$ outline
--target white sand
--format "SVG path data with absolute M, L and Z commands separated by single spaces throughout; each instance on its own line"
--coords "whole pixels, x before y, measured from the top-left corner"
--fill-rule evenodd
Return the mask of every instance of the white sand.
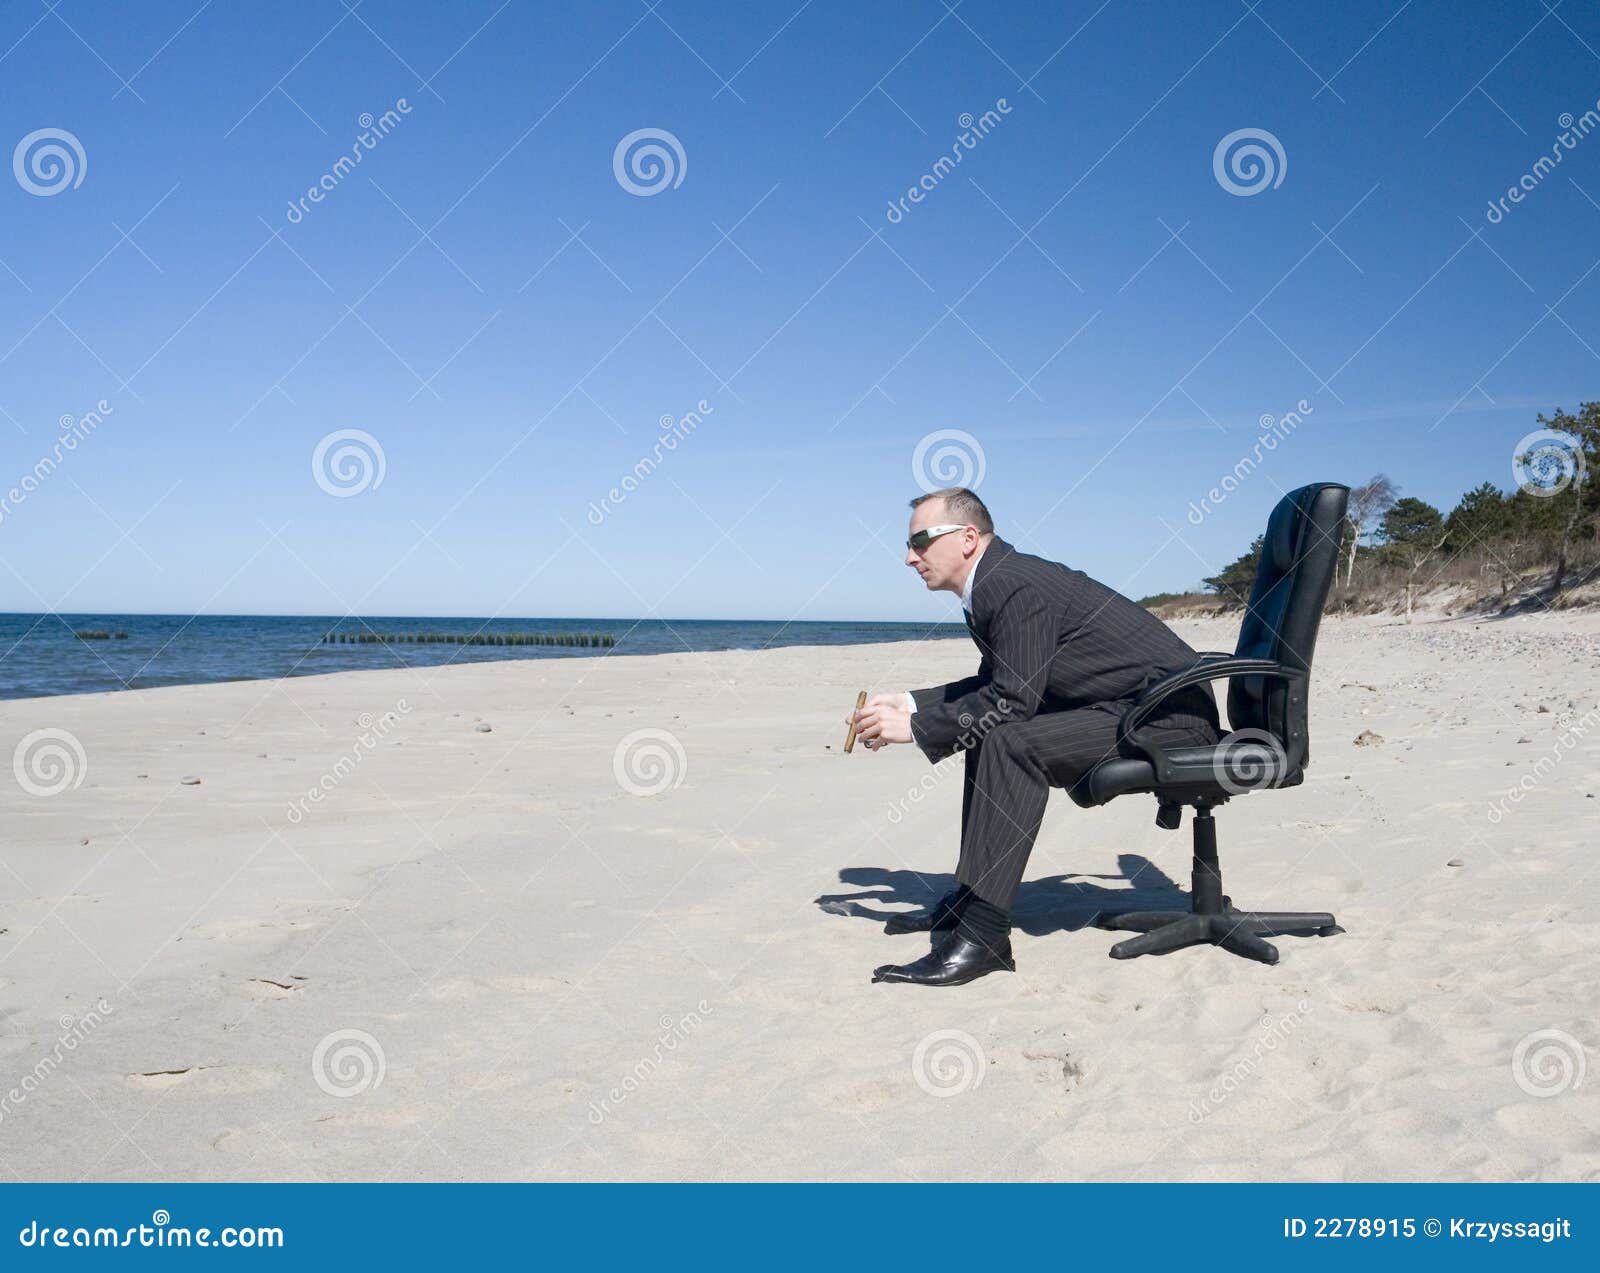
M 0 1174 L 19 1179 L 1600 1179 L 1600 615 L 1575 613 L 1496 623 L 1329 620 L 1312 682 L 1312 764 L 1303 787 L 1237 799 L 1218 814 L 1227 891 L 1247 907 L 1334 910 L 1347 934 L 1282 940 L 1275 969 L 1204 947 L 1123 963 L 1105 957 L 1117 936 L 1084 925 L 1099 906 L 1162 903 L 1189 875 L 1189 834 L 1158 831 L 1148 796 L 1084 812 L 1056 793 L 1019 902 L 1018 970 L 951 991 L 868 984 L 872 966 L 918 955 L 927 938 L 886 936 L 865 914 L 928 901 L 949 886 L 960 814 L 960 758 L 932 770 L 912 747 L 843 756 L 841 718 L 857 689 L 930 685 L 973 669 L 968 641 L 478 665 L 0 703 L 6 748 L 39 728 L 70 730 L 88 757 L 81 786 L 43 798 L 6 779 L 0 878 Z M 640 728 L 668 730 L 683 748 L 659 795 L 629 795 L 613 773 L 618 740 Z M 320 1040 L 351 1029 L 371 1035 L 384 1060 L 377 1084 L 333 1041 L 318 1083 L 312 1061 Z M 287 808 L 344 756 L 361 757 L 298 824 Z M 1236 624 L 1211 620 L 1174 625 L 1198 649 L 1232 648 Z M 358 718 L 392 711 L 410 705 L 376 747 L 361 746 Z M 1488 807 L 1526 774 L 1534 788 L 1495 823 Z M 1563 747 L 1561 727 L 1587 715 L 1588 739 Z

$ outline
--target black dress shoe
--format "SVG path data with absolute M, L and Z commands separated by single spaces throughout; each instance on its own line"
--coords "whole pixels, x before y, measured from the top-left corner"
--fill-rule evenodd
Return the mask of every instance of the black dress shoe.
M 885 934 L 896 935 L 917 932 L 948 932 L 955 929 L 959 916 L 958 907 L 961 896 L 957 891 L 943 896 L 928 912 L 921 914 L 896 914 L 886 921 L 884 928 Z
M 885 965 L 874 970 L 872 982 L 902 982 L 921 985 L 940 986 L 961 985 L 994 971 L 1016 971 L 1008 937 L 995 946 L 974 942 L 957 932 L 936 939 L 933 949 L 925 957 L 906 965 Z

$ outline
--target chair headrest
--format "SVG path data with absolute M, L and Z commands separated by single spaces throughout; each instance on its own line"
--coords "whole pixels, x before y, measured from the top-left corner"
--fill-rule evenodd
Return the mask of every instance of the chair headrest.
M 1301 493 L 1297 492 L 1280 501 L 1270 518 L 1263 546 L 1263 559 L 1273 577 L 1280 577 L 1293 567 L 1295 560 L 1295 543 L 1300 515 L 1300 499 L 1295 497 Z

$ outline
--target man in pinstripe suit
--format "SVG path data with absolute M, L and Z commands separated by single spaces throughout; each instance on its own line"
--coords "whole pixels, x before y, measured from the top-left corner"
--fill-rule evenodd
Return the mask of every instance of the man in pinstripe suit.
M 907 965 L 878 967 L 872 980 L 955 986 L 996 970 L 1013 970 L 1009 912 L 1042 821 L 1050 787 L 1069 788 L 1102 759 L 1118 754 L 1117 731 L 1121 714 L 1146 686 L 1195 662 L 1197 653 L 1149 611 L 1077 570 L 1020 551 L 996 535 L 988 509 L 971 490 L 950 487 L 913 500 L 906 560 L 930 589 L 958 593 L 981 660 L 977 674 L 940 687 L 875 695 L 852 717 L 868 750 L 914 741 L 932 762 L 965 752 L 965 779 L 957 888 L 926 915 L 891 919 L 889 932 L 928 931 L 934 939 L 929 954 Z M 1220 727 L 1211 686 L 1199 685 L 1176 694 L 1139 732 L 1165 745 L 1215 744 Z

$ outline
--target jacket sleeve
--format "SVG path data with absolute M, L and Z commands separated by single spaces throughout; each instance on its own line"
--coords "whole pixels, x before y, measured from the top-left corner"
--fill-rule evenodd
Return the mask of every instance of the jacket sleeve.
M 910 716 L 913 739 L 931 761 L 938 762 L 957 751 L 975 747 L 991 729 L 1005 722 L 1031 719 L 1039 708 L 1058 641 L 1053 611 L 1039 591 L 1019 583 L 999 604 L 989 627 L 989 652 L 978 675 L 943 686 L 913 692 L 918 710 Z

